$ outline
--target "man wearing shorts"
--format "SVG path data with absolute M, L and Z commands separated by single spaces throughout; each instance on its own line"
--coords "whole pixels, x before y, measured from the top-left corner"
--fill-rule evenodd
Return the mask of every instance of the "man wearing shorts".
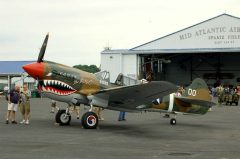
M 8 95 L 8 110 L 6 120 L 6 124 L 10 123 L 9 122 L 10 119 L 12 122 L 12 124 L 17 124 L 17 122 L 15 120 L 15 115 L 18 108 L 19 102 L 19 97 L 20 99 L 19 92 L 20 88 L 19 86 L 15 86 L 15 89 L 11 90 Z
M 20 109 L 22 116 L 23 120 L 19 123 L 21 124 L 25 124 L 27 125 L 29 124 L 30 112 L 30 101 L 31 93 L 29 89 L 28 91 L 28 86 L 25 84 L 23 87 L 23 91 L 21 91 L 20 96 Z

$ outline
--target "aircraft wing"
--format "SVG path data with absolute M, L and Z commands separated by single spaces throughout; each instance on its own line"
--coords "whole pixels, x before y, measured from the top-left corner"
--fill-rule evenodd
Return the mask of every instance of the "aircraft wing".
M 214 105 L 215 105 L 215 103 L 210 101 L 196 99 L 192 99 L 185 97 L 174 97 L 178 100 L 180 100 L 184 102 L 189 103 L 196 105 L 202 105 L 200 106 L 210 107 Z
M 149 83 L 122 87 L 117 87 L 109 89 L 106 89 L 99 92 L 91 97 L 93 105 L 98 106 L 109 109 L 124 111 L 135 111 L 139 109 L 135 108 L 142 105 L 151 105 L 151 104 L 153 100 L 164 96 L 169 94 L 173 92 L 176 92 L 177 88 L 174 84 L 164 81 L 154 81 Z

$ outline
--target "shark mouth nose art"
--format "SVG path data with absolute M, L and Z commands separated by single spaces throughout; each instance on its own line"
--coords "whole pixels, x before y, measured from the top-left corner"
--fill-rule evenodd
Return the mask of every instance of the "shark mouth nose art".
M 68 95 L 72 94 L 77 91 L 76 90 L 67 84 L 61 81 L 55 80 L 44 80 L 40 82 L 39 88 L 41 91 L 55 94 L 60 95 Z

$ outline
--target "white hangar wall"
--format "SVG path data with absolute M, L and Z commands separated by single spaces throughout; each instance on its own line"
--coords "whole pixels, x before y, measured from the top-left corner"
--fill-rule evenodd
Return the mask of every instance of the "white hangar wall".
M 110 51 L 111 52 L 106 52 L 101 54 L 101 71 L 106 70 L 110 72 L 110 82 L 115 82 L 115 81 L 117 77 L 120 73 L 124 74 L 126 76 L 130 77 L 134 79 L 137 79 L 138 73 L 137 75 L 138 66 L 137 68 L 138 60 L 137 55 L 135 54 L 129 54 L 117 53 L 113 53 Z
M 209 84 L 216 82 L 218 77 L 228 73 L 233 74 L 234 78 L 224 78 L 224 82 L 229 81 L 229 83 L 233 83 L 240 79 L 240 70 L 237 65 L 240 60 L 240 18 L 225 14 L 220 15 L 184 29 L 135 47 L 131 49 L 119 50 L 104 50 L 101 54 L 101 70 L 109 70 L 111 82 L 114 82 L 119 73 L 138 79 L 141 78 L 145 78 L 145 76 L 149 71 L 154 73 L 154 80 L 165 80 L 181 84 L 189 83 L 194 78 L 198 77 L 202 78 L 206 76 L 207 73 L 215 74 L 217 78 L 205 78 Z M 195 61 L 191 65 L 191 60 L 187 60 L 184 64 L 182 59 L 177 57 L 191 56 L 190 55 L 194 56 Z M 159 65 L 160 61 L 158 60 L 166 61 L 164 60 L 169 60 L 172 62 Z M 205 56 L 207 57 L 202 61 L 207 61 L 207 63 L 201 62 L 198 57 Z M 163 71 L 158 72 L 160 67 Z M 216 60 L 220 58 L 220 61 Z

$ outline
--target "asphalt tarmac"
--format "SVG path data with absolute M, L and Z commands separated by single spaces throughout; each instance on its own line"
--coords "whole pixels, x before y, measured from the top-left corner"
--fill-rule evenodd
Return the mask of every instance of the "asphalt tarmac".
M 177 125 L 173 126 L 169 124 L 169 119 L 162 118 L 163 114 L 157 113 L 126 113 L 127 121 L 117 122 L 118 112 L 114 111 L 104 110 L 104 121 L 100 121 L 99 128 L 95 130 L 87 130 L 82 128 L 80 124 L 80 120 L 77 120 L 75 114 L 72 115 L 72 121 L 70 126 L 59 126 L 54 123 L 55 114 L 50 113 L 50 99 L 31 99 L 31 116 L 30 125 L 12 124 L 5 124 L 5 113 L 7 108 L 7 104 L 3 97 L 0 100 L 0 158 L 3 159 L 88 159 L 157 159 L 186 159 L 190 158 L 197 159 L 240 159 L 240 106 L 224 106 L 220 107 L 214 106 L 211 112 L 202 116 L 177 115 Z M 17 112 L 17 121 L 20 122 L 20 112 Z M 63 103 L 56 103 L 63 108 L 67 105 Z M 81 109 L 81 114 L 88 110 Z

